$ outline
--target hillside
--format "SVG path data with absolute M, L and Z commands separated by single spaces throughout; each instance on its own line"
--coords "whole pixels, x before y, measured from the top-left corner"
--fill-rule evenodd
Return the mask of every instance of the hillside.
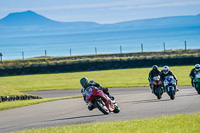
M 200 13 L 199 15 L 193 16 L 184 16 L 168 17 L 160 18 L 150 19 L 138 20 L 126 22 L 122 22 L 120 23 L 114 24 L 114 27 L 118 28 L 119 27 L 123 28 L 123 29 L 127 28 L 138 29 L 157 29 L 170 28 L 187 27 L 195 27 L 200 26 Z
M 130 21 L 117 23 L 113 24 L 100 24 L 93 22 L 60 22 L 51 20 L 47 18 L 32 11 L 28 11 L 24 12 L 12 13 L 7 16 L 4 18 L 0 19 L 0 35 L 8 35 L 29 34 L 34 34 L 65 33 L 87 32 L 113 31 L 130 30 L 137 30 L 158 29 L 172 28 L 183 27 L 200 27 L 200 15 L 192 16 L 184 16 L 168 17 L 151 19 L 137 20 Z
M 45 26 L 46 25 L 56 25 L 60 23 L 61 22 L 57 22 L 49 19 L 45 17 L 35 13 L 31 11 L 27 11 L 27 12 L 16 13 L 12 13 L 7 16 L 4 18 L 0 20 L 0 23 L 5 26 L 24 26 L 39 25 L 37 26 L 41 25 Z
M 15 35 L 20 34 L 42 34 L 52 32 L 52 33 L 59 32 L 69 32 L 69 31 L 73 32 L 74 30 L 77 31 L 88 30 L 92 27 L 98 26 L 99 24 L 92 22 L 62 22 L 54 21 L 36 13 L 31 11 L 25 11 L 27 12 L 12 13 L 0 20 L 0 35 L 11 34 Z

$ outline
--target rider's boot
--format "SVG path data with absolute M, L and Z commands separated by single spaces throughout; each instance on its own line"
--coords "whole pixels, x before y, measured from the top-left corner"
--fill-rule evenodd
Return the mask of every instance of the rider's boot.
M 151 83 L 150 86 L 152 93 L 154 93 L 153 89 L 153 85 Z
M 115 96 L 113 96 L 109 94 L 108 97 L 112 100 L 116 99 L 113 97 Z
M 103 88 L 103 92 L 112 100 L 116 99 L 111 95 L 110 94 L 108 90 L 108 88 Z
M 193 80 L 193 78 L 191 82 L 192 86 L 193 88 L 195 86 Z
M 163 93 L 167 91 L 166 90 L 163 83 L 161 84 L 161 88 L 163 91 Z
M 166 93 L 166 91 L 165 87 L 162 87 L 164 93 L 165 91 Z
M 116 99 L 113 97 L 115 96 L 110 95 L 109 91 L 106 95 L 112 100 Z
M 153 88 L 152 87 L 151 90 L 153 94 L 154 92 Z
M 178 87 L 176 86 L 176 91 L 179 91 Z M 176 81 L 176 85 L 177 85 L 177 79 Z

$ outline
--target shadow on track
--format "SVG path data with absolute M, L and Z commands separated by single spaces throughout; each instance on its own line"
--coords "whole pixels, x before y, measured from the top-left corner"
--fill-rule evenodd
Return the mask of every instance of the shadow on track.
M 169 101 L 173 101 L 170 99 L 150 99 L 146 100 L 140 100 L 136 101 L 124 102 L 125 103 L 139 104 L 142 103 L 151 103 L 156 102 Z M 182 94 L 174 96 L 176 97 L 180 97 L 178 98 L 183 97 L 189 97 L 199 95 L 195 93 L 190 93 L 192 94 Z
M 195 96 L 199 94 L 194 93 L 196 94 L 192 93 L 190 94 L 177 95 L 176 97 L 185 97 L 188 96 L 186 97 L 191 96 Z
M 147 103 L 157 102 L 164 101 L 172 101 L 169 99 L 164 100 L 160 99 L 161 100 L 157 99 L 151 99 L 147 100 L 142 100 L 136 101 L 124 102 L 125 103 L 130 103 L 134 104 Z
M 101 116 L 105 114 L 98 114 L 100 115 L 95 115 L 81 116 L 76 117 L 64 118 L 51 120 L 46 120 L 49 121 L 58 121 L 65 120 L 74 119 L 85 118 L 92 117 Z

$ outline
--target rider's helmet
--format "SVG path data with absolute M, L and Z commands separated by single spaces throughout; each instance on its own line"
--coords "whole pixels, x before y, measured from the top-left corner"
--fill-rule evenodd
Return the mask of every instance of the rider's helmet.
M 198 71 L 200 71 L 200 64 L 196 64 L 195 66 L 195 70 Z
M 166 74 L 169 72 L 169 67 L 168 66 L 164 66 L 163 69 L 163 73 Z
M 83 77 L 82 79 L 81 77 L 80 84 L 83 86 L 81 87 L 87 88 L 89 83 L 88 79 L 86 78 L 88 77 Z
M 155 70 L 159 69 L 158 68 L 158 66 L 157 65 L 153 65 L 152 69 Z

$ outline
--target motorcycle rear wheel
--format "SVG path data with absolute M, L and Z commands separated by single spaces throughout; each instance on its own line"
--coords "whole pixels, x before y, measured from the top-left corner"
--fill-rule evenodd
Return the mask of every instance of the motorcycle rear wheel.
M 115 109 L 112 111 L 115 113 L 119 113 L 120 112 L 120 108 L 116 105 L 114 105 Z
M 103 101 L 104 100 L 95 100 L 94 103 L 99 110 L 104 114 L 106 115 L 109 114 L 109 110 L 108 109 Z

